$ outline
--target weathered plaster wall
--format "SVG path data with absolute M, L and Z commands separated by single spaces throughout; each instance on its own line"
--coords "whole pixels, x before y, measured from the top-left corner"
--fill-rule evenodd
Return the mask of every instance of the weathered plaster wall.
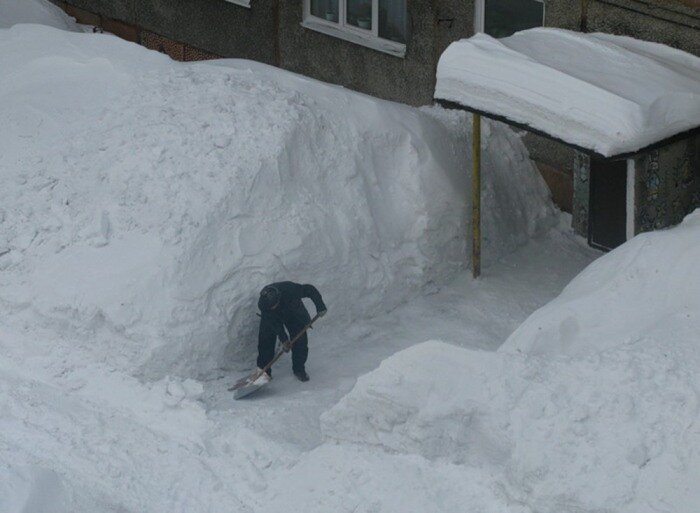
M 475 0 L 407 0 L 410 22 L 410 35 L 405 58 L 395 57 L 301 27 L 302 0 L 252 0 L 250 9 L 221 0 L 63 0 L 53 0 L 58 4 L 68 4 L 111 19 L 127 23 L 171 39 L 221 56 L 255 59 L 384 98 L 419 105 L 431 102 L 434 83 L 434 71 L 440 54 L 451 42 L 474 34 Z M 700 55 L 700 9 L 686 4 L 689 0 L 545 0 L 545 25 L 575 30 L 604 31 L 660 42 Z M 552 159 L 561 161 L 565 156 L 557 154 Z M 553 154 L 559 151 L 553 147 L 548 151 Z
M 70 7 L 76 7 L 85 12 L 81 13 L 85 23 L 98 24 L 85 13 L 97 13 L 100 26 L 109 31 L 115 21 L 131 25 L 134 31 L 150 33 L 221 56 L 245 58 L 272 64 L 276 64 L 277 42 L 277 0 L 254 1 L 250 9 L 221 0 L 198 0 L 194 2 L 187 0 L 51 0 L 71 14 L 76 15 Z M 123 37 L 126 32 L 122 30 L 116 33 Z
M 431 104 L 434 87 L 436 61 L 435 12 L 432 0 L 409 0 L 409 42 L 404 59 L 355 44 L 302 27 L 302 0 L 283 0 L 280 5 L 280 24 L 279 39 L 280 67 L 328 82 L 339 84 L 381 98 L 417 105 Z
M 687 6 L 682 3 L 666 0 L 590 0 L 589 5 L 587 23 L 588 32 L 604 32 L 633 37 L 665 44 L 696 55 L 700 55 L 700 9 Z
M 223 56 L 252 59 L 271 64 L 275 64 L 276 1 L 251 2 L 253 6 L 249 9 L 221 0 L 132 0 L 135 6 L 136 24 L 148 30 Z

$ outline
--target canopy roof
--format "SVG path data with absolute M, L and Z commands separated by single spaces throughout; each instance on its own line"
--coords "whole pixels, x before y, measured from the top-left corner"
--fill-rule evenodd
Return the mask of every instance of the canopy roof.
M 551 28 L 537 28 L 520 32 L 501 40 L 480 33 L 470 38 L 452 43 L 441 56 L 438 66 L 435 93 L 435 100 L 528 128 L 588 152 L 610 157 L 629 154 L 678 135 L 700 128 L 700 58 L 664 45 L 601 33 L 587 34 Z

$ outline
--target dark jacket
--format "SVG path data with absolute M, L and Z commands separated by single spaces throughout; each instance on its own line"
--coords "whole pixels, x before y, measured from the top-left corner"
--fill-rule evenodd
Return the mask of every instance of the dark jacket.
M 326 306 L 319 291 L 311 284 L 300 284 L 289 281 L 284 281 L 271 284 L 264 288 L 273 287 L 279 291 L 279 303 L 271 310 L 261 296 L 258 302 L 258 306 L 261 311 L 262 323 L 275 332 L 281 341 L 289 340 L 284 328 L 285 324 L 290 330 L 290 335 L 296 335 L 291 331 L 296 331 L 308 323 L 311 319 L 301 299 L 308 298 L 312 300 L 318 313 L 327 310 Z

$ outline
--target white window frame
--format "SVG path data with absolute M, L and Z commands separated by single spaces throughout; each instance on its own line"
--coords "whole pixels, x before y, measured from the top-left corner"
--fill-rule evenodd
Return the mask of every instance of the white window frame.
M 485 0 L 475 0 L 474 27 L 474 33 L 484 33 L 485 17 Z M 542 21 L 541 26 L 544 27 L 545 25 L 546 13 L 546 2 L 543 0 L 533 0 L 543 4 L 542 15 Z
M 401 58 L 405 57 L 406 49 L 406 44 L 381 38 L 378 34 L 379 28 L 379 0 L 372 0 L 372 29 L 363 29 L 347 23 L 347 0 L 338 0 L 339 19 L 337 23 L 320 18 L 311 14 L 310 5 L 310 0 L 303 0 L 303 19 L 301 25 L 306 28 L 357 44 Z
M 233 4 L 248 8 L 250 8 L 250 1 L 252 0 L 224 0 L 226 1 Z

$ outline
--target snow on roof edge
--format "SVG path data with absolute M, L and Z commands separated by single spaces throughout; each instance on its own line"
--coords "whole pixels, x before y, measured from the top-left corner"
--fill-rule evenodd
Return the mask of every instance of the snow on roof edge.
M 497 121 L 501 122 L 563 144 L 585 154 L 604 160 L 618 160 L 628 158 L 638 154 L 662 147 L 675 142 L 698 136 L 700 136 L 700 126 L 683 131 L 637 149 L 610 155 L 606 155 L 594 150 L 563 139 L 532 126 L 511 119 L 506 116 L 500 115 L 475 108 L 454 101 L 438 98 L 433 98 L 434 102 L 442 106 L 443 108 L 464 110 Z
M 669 140 L 690 137 L 700 126 L 700 58 L 664 45 L 608 34 L 586 34 L 559 29 L 539 28 L 519 32 L 507 38 L 495 39 L 483 33 L 451 44 L 440 57 L 434 96 L 435 101 L 449 102 L 537 133 L 607 159 L 634 154 Z

